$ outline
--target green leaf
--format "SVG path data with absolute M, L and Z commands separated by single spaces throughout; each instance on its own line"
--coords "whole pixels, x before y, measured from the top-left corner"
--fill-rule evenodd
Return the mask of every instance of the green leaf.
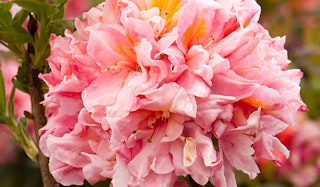
M 63 19 L 64 17 L 65 5 L 67 1 L 68 0 L 46 0 L 46 2 L 47 2 L 51 5 L 56 6 L 58 11 L 56 12 L 58 13 L 53 14 L 52 19 L 52 21 L 59 20 Z
M 19 120 L 20 123 L 18 124 L 20 125 L 24 128 L 22 129 L 25 129 L 26 132 L 27 124 L 27 118 L 23 117 L 20 117 Z
M 61 5 L 67 4 L 65 3 L 69 0 L 54 0 Z
M 65 6 L 64 5 L 60 5 L 58 8 L 57 14 L 56 12 L 52 17 L 53 22 L 55 20 L 60 20 L 64 18 Z
M 64 31 L 67 29 L 70 29 L 71 31 L 75 31 L 74 21 L 72 20 L 58 20 L 56 21 L 50 22 L 48 25 L 49 31 L 52 33 L 54 33 L 58 35 L 64 35 Z
M 23 9 L 21 9 L 15 16 L 13 19 L 12 24 L 12 25 L 16 25 L 19 26 L 23 24 L 26 20 L 26 19 L 28 16 L 29 12 L 27 10 Z
M 105 1 L 106 0 L 91 0 L 90 2 L 91 6 L 96 6 L 101 3 Z
M 213 187 L 215 186 L 211 184 L 210 181 L 204 186 L 209 187 Z
M 4 124 L 9 125 L 9 120 L 7 116 L 4 115 L 6 114 L 0 114 L 0 124 Z
M 13 120 L 14 118 L 14 102 L 15 88 L 16 90 L 15 86 L 14 84 L 11 90 L 10 97 L 8 105 L 8 110 L 9 118 L 10 116 Z
M 0 10 L 9 10 L 9 12 L 12 6 L 12 4 L 10 3 L 0 3 Z
M 0 40 L 2 40 L 6 42 L 6 43 L 17 44 L 29 43 L 33 43 L 33 39 L 31 35 L 24 29 L 20 26 L 18 26 L 12 25 L 14 26 L 6 27 L 0 27 Z
M 1 112 L 0 114 L 4 114 L 6 111 L 6 102 L 5 87 L 4 79 L 1 68 L 0 71 L 0 112 Z
M 13 53 L 18 59 L 25 59 L 26 52 L 25 51 L 25 47 L 23 43 L 17 44 L 17 43 L 15 44 L 11 43 L 9 44 L 8 45 L 8 49 L 12 52 L 11 56 L 12 58 Z
M 6 10 L 0 9 L 0 26 L 4 27 L 5 26 L 9 26 L 11 24 L 12 20 L 12 16 L 10 11 L 8 10 Z
M 16 88 L 21 91 L 27 93 L 29 93 L 29 83 L 28 81 L 32 78 L 28 77 L 32 74 L 31 73 L 26 64 L 27 63 L 23 63 L 22 66 L 19 67 L 18 72 L 16 76 L 17 79 L 16 80 L 14 79 L 12 80 Z
M 24 84 L 20 82 L 16 81 L 16 88 L 21 91 L 25 93 L 29 94 L 29 89 L 28 85 Z
M 45 20 L 43 20 L 48 18 L 57 12 L 57 6 L 48 4 L 47 2 L 36 0 L 13 0 L 12 2 L 17 4 L 30 12 L 32 12 L 36 15 L 40 22 L 46 21 Z

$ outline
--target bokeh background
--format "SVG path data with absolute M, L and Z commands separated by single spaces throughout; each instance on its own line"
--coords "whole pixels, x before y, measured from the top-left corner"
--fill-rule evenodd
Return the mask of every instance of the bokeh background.
M 257 0 L 262 8 L 262 12 L 260 22 L 270 33 L 271 37 L 282 36 L 286 36 L 286 43 L 285 47 L 288 51 L 289 59 L 292 61 L 291 68 L 298 68 L 302 70 L 304 74 L 301 84 L 301 92 L 302 98 L 310 110 L 306 113 L 297 115 L 296 125 L 287 129 L 287 130 L 279 135 L 280 140 L 291 150 L 291 157 L 280 167 L 267 161 L 259 160 L 261 168 L 261 174 L 254 180 L 249 180 L 247 176 L 241 173 L 237 173 L 237 178 L 239 187 L 320 187 L 320 80 L 320 0 Z M 0 187 L 41 187 L 42 185 L 38 165 L 30 160 L 21 149 L 12 142 L 4 132 L 3 127 L 0 126 Z M 69 0 L 67 8 L 66 18 L 72 19 L 102 1 L 100 0 Z M 109 181 L 104 181 L 93 186 L 107 186 Z M 86 183 L 82 186 L 92 186 Z

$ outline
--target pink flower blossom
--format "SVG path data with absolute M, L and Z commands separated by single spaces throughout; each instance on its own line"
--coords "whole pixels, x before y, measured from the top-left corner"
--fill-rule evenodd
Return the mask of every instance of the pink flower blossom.
M 17 73 L 19 65 L 17 61 L 13 59 L 3 59 L 3 60 L 0 65 L 4 79 L 5 86 L 6 100 L 9 101 L 11 90 L 13 86 L 12 79 Z M 24 111 L 31 111 L 31 104 L 29 95 L 23 92 L 16 89 L 15 92 L 14 100 L 15 114 L 15 119 L 19 119 L 18 118 L 23 116 Z
M 306 0 L 302 2 L 300 1 L 295 0 L 291 2 L 290 3 L 295 10 L 298 11 L 311 11 L 316 9 L 320 6 L 319 1 L 315 0 Z
M 51 54 L 48 59 L 52 72 L 41 76 L 50 88 L 43 102 L 47 109 L 48 124 L 40 130 L 40 148 L 50 160 L 50 170 L 57 181 L 65 185 L 82 184 L 84 179 L 92 183 L 111 177 L 113 186 L 174 186 L 178 176 L 190 175 L 197 184 L 204 185 L 209 182 L 219 187 L 236 185 L 233 169 L 241 170 L 253 179 L 260 172 L 255 160 L 259 158 L 265 158 L 281 164 L 277 151 L 288 157 L 289 152 L 275 136 L 289 125 L 293 125 L 296 112 L 306 108 L 299 95 L 299 82 L 303 72 L 299 70 L 286 70 L 289 63 L 284 45 L 284 38 L 271 38 L 266 30 L 257 23 L 260 13 L 260 6 L 253 0 L 208 1 L 204 0 L 145 1 L 141 0 L 123 1 L 112 0 L 105 2 L 83 14 L 83 20 L 76 19 L 75 23 L 77 31 L 73 33 L 65 31 L 65 37 L 51 36 Z
M 292 182 L 295 186 L 302 187 L 306 187 L 311 185 L 319 179 L 318 177 L 320 173 L 320 151 L 318 143 L 316 143 L 320 141 L 320 124 L 319 120 L 311 120 L 306 118 L 303 114 L 299 114 L 297 120 L 297 125 L 290 127 L 289 133 L 285 134 L 281 134 L 281 139 L 290 138 L 286 145 L 291 148 L 291 152 L 290 156 L 288 160 L 284 160 L 284 163 L 282 167 L 276 168 L 278 175 L 283 177 Z M 301 121 L 301 116 L 304 116 Z
M 16 153 L 18 149 L 16 148 L 18 148 L 14 143 L 14 142 L 10 140 L 11 133 L 9 129 L 5 126 L 0 124 L 0 153 L 1 151 L 0 158 L 0 167 L 11 162 L 14 162 L 16 158 Z
M 0 124 L 0 165 L 10 162 L 14 161 L 16 152 L 18 150 L 16 144 L 10 139 L 13 135 L 9 128 L 3 124 Z M 17 61 L 8 57 L 8 55 L 0 56 L 0 66 L 3 76 L 5 89 L 6 101 L 9 101 L 10 96 L 11 92 L 13 86 L 12 79 L 17 73 L 19 65 Z M 18 90 L 15 90 L 14 101 L 13 99 L 14 105 L 14 119 L 18 119 L 24 115 L 24 111 L 31 111 L 31 105 L 29 95 Z M 32 122 L 28 122 L 28 131 L 33 138 L 35 138 L 35 136 Z M 0 45 L 0 53 L 4 54 L 7 53 L 7 49 Z
M 69 19 L 75 19 L 73 18 L 81 16 L 83 12 L 87 11 L 89 8 L 90 4 L 89 0 L 68 0 L 66 4 L 65 13 L 64 18 Z

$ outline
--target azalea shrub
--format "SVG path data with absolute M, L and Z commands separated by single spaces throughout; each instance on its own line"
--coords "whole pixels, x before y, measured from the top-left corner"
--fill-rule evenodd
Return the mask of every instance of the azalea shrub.
M 252 180 L 260 171 L 255 161 L 260 157 L 282 164 L 278 152 L 288 157 L 290 151 L 274 136 L 293 123 L 297 110 L 307 110 L 299 95 L 302 72 L 297 69 L 287 69 L 289 62 L 284 45 L 284 38 L 271 38 L 268 33 L 258 22 L 261 7 L 254 1 L 106 1 L 84 13 L 81 19 L 75 19 L 76 32 L 65 30 L 65 37 L 53 35 L 50 40 L 51 52 L 48 60 L 51 72 L 40 76 L 50 88 L 42 104 L 46 107 L 47 125 L 40 130 L 40 148 L 49 159 L 50 170 L 55 179 L 63 185 L 82 185 L 85 179 L 92 184 L 110 178 L 112 186 L 150 186 L 154 184 L 161 186 L 174 186 L 179 176 L 191 176 L 191 180 L 201 185 L 212 184 L 216 186 L 236 186 L 234 169 L 244 171 Z
M 31 100 L 35 102 L 34 88 L 39 89 L 39 93 L 45 92 L 43 99 L 33 105 L 44 106 L 45 124 L 38 132 L 38 117 L 34 111 L 24 113 L 37 123 L 35 130 L 39 136 L 35 138 L 40 150 L 48 160 L 49 171 L 57 182 L 65 186 L 89 184 L 93 185 L 103 181 L 109 186 L 205 186 L 228 187 L 237 186 L 236 172 L 242 172 L 252 181 L 264 168 L 260 160 L 268 160 L 279 166 L 285 163 L 290 152 L 278 134 L 295 124 L 297 111 L 305 112 L 307 108 L 300 96 L 300 84 L 303 74 L 298 68 L 288 68 L 292 65 L 285 47 L 285 37 L 272 37 L 269 33 L 259 22 L 261 8 L 255 0 L 149 0 L 107 0 L 89 9 L 92 4 L 87 1 L 66 1 L 62 0 L 38 2 L 34 0 L 15 0 L 23 8 L 13 19 L 0 24 L 0 28 L 16 28 L 16 22 L 27 24 L 20 33 L 16 32 L 13 38 L 4 30 L 0 32 L 1 43 L 13 51 L 20 61 L 20 68 L 15 86 L 31 95 Z M 6 116 L 11 107 L 1 105 L 1 115 Z M 22 77 L 28 77 L 33 74 L 32 81 L 25 81 Z M 36 88 L 34 80 L 42 80 Z M 65 14 L 61 7 L 66 7 Z

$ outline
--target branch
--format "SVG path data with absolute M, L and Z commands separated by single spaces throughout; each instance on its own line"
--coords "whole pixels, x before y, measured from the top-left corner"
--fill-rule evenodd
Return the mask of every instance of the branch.
M 45 112 L 44 107 L 39 103 L 44 100 L 43 99 L 43 93 L 42 88 L 41 81 L 38 77 L 39 71 L 33 69 L 32 74 L 32 85 L 30 88 L 30 94 L 32 105 L 32 109 L 34 128 L 36 136 L 37 141 L 37 145 L 39 145 L 39 137 L 38 133 L 39 129 L 43 127 L 46 124 L 47 120 L 45 116 Z M 38 159 L 43 183 L 43 187 L 59 187 L 59 185 L 52 176 L 49 170 L 48 163 L 48 158 L 44 155 L 43 154 L 39 148 L 39 152 Z
M 35 54 L 34 45 L 33 47 L 29 42 L 27 48 L 26 63 L 30 73 L 28 76 L 29 84 L 29 91 L 31 99 L 32 111 L 33 120 L 36 137 L 36 144 L 39 145 L 39 136 L 38 132 L 40 128 L 44 127 L 46 125 L 47 121 L 45 114 L 45 110 L 44 106 L 39 103 L 44 100 L 44 95 L 42 87 L 42 81 L 38 77 L 40 71 L 34 68 L 32 60 L 30 56 Z M 59 187 L 59 184 L 55 180 L 51 174 L 49 170 L 48 162 L 49 162 L 48 158 L 42 153 L 39 148 L 39 153 L 38 157 L 39 165 L 42 177 L 43 187 Z M 37 21 L 32 14 L 29 14 L 28 30 L 33 37 L 37 31 Z

